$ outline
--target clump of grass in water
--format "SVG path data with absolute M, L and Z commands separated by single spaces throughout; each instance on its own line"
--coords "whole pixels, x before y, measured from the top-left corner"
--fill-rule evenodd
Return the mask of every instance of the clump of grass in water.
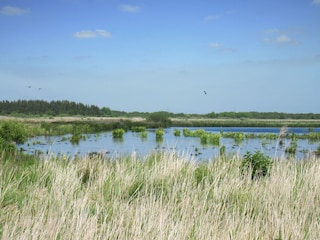
M 123 136 L 125 132 L 125 130 L 121 128 L 116 129 L 112 130 L 112 134 L 113 138 L 119 138 L 117 139 L 122 138 L 123 138 Z

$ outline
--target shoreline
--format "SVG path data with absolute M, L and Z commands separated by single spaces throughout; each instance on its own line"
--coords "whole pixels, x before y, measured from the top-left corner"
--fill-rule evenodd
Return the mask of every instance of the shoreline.
M 224 126 L 224 127 L 228 126 L 237 127 L 235 126 L 244 127 L 283 127 L 281 126 L 290 127 L 320 127 L 320 119 L 251 119 L 239 118 L 241 119 L 221 118 L 169 118 L 171 121 L 170 127 L 180 127 L 202 126 L 207 127 Z M 49 116 L 43 117 L 20 117 L 4 116 L 0 116 L 0 121 L 17 121 L 29 123 L 68 123 L 83 122 L 112 123 L 120 122 L 125 121 L 129 121 L 135 123 L 142 123 L 148 124 L 149 122 L 145 118 L 139 117 L 101 117 L 79 116 L 63 116 L 53 117 Z

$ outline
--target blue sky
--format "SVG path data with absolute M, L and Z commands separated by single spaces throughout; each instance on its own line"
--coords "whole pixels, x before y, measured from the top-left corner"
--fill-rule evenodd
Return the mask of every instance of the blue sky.
M 0 100 L 36 99 L 47 100 L 66 100 L 109 107 L 114 110 L 147 112 L 164 111 L 190 113 L 203 113 L 229 111 L 270 111 L 300 113 L 314 112 L 320 114 L 320 105 L 318 100 L 320 85 L 320 0 L 271 0 L 267 1 L 247 0 L 240 1 L 222 0 L 165 0 L 161 1 L 77 0 L 57 0 L 51 1 L 29 0 L 0 0 Z

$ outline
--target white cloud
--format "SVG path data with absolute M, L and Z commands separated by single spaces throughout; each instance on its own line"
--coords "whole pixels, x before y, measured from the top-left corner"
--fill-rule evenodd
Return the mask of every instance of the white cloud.
M 220 18 L 220 15 L 209 15 L 205 17 L 204 20 L 207 21 L 212 21 Z
M 97 35 L 95 31 L 85 30 L 84 31 L 80 31 L 75 33 L 74 36 L 74 37 L 79 38 L 95 38 Z
M 265 38 L 264 37 L 263 42 L 267 43 L 280 44 L 295 45 L 299 44 L 299 42 L 292 39 L 286 35 L 284 34 L 282 34 L 275 37 L 269 38 Z
M 22 15 L 30 13 L 30 10 L 29 9 L 25 9 L 9 6 L 5 6 L 1 8 L 0 13 L 0 14 L 4 15 L 13 16 L 18 15 Z
M 216 43 L 213 43 L 209 44 L 209 47 L 212 48 L 222 51 L 227 52 L 234 52 L 237 50 L 234 48 L 226 47 L 222 44 Z
M 289 43 L 293 41 L 286 35 L 281 35 L 279 36 L 278 37 L 274 39 L 276 43 Z
M 110 38 L 111 36 L 111 35 L 108 31 L 100 29 L 96 30 L 96 33 L 100 36 L 106 38 Z
M 285 45 L 297 45 L 300 43 L 290 37 L 289 37 L 288 33 L 291 34 L 298 34 L 302 31 L 292 30 L 282 30 L 275 28 L 271 29 L 267 29 L 263 31 L 264 35 L 267 35 L 263 40 L 264 43 L 272 44 Z
M 209 44 L 209 47 L 212 48 L 221 48 L 224 46 L 222 44 L 216 43 L 213 43 Z
M 95 30 L 85 30 L 77 32 L 74 35 L 74 37 L 79 38 L 95 38 L 100 36 L 101 37 L 106 38 L 110 38 L 111 36 L 111 35 L 108 31 L 99 29 Z
M 134 13 L 138 12 L 142 9 L 138 6 L 123 4 L 121 5 L 119 6 L 121 7 L 119 7 L 121 11 L 125 12 L 129 12 Z
M 213 21 L 219 19 L 224 18 L 225 16 L 234 14 L 234 11 L 233 10 L 229 10 L 223 13 L 219 14 L 208 15 L 204 17 L 204 21 L 207 22 Z
M 320 5 L 320 0 L 313 0 L 313 4 L 315 4 Z

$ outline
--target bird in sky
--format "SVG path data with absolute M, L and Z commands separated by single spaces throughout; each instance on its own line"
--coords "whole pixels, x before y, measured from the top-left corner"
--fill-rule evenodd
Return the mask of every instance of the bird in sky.
M 207 93 L 208 92 L 204 91 L 204 94 L 207 95 Z

